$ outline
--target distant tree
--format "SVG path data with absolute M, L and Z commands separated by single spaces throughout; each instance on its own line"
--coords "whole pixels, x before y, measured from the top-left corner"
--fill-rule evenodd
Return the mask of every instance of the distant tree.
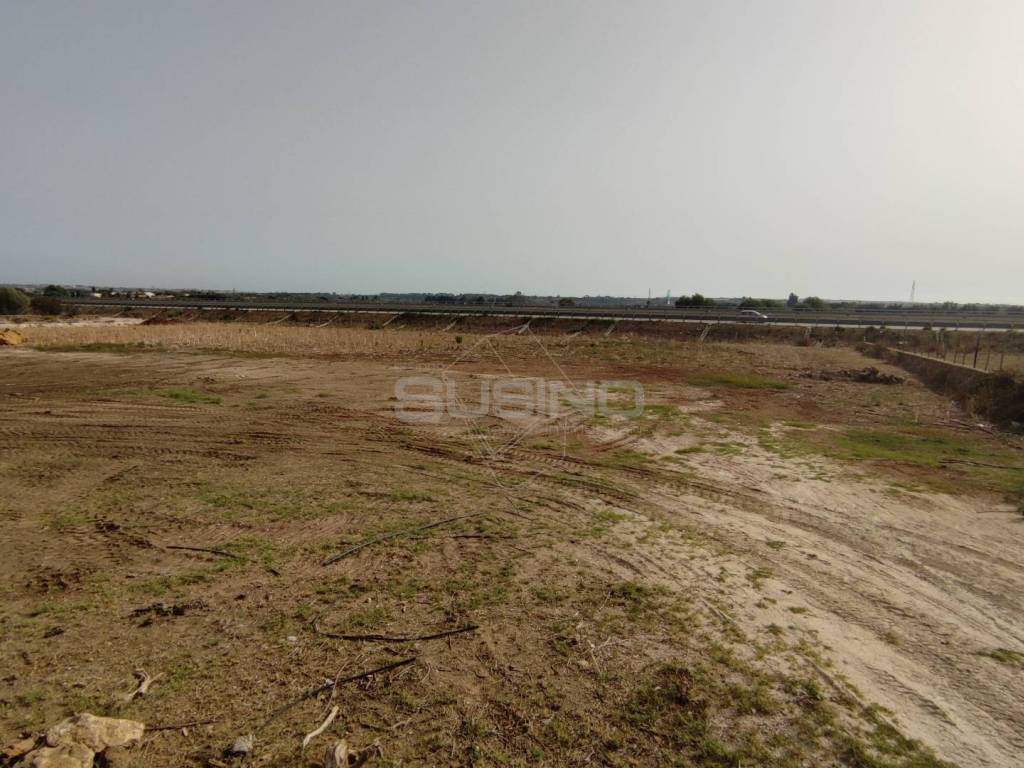
M 0 314 L 19 314 L 25 312 L 28 308 L 30 304 L 29 298 L 21 291 L 15 288 L 9 287 L 0 287 Z
M 758 309 L 766 306 L 765 300 L 748 297 L 743 297 L 743 298 L 738 306 L 742 309 Z
M 804 299 L 802 303 L 806 307 L 812 309 L 821 309 L 825 308 L 826 304 L 820 297 L 812 296 Z
M 800 301 L 799 297 L 794 293 L 790 293 L 786 301 L 786 306 L 791 308 L 799 305 Z
M 62 313 L 63 309 L 63 303 L 57 298 L 53 296 L 42 295 L 32 296 L 30 303 L 31 309 L 35 312 L 42 315 L 57 315 Z
M 572 298 L 568 297 L 564 297 L 559 299 L 558 306 L 563 307 L 574 307 L 576 304 Z
M 763 308 L 776 308 L 781 305 L 781 301 L 774 299 L 763 299 L 761 300 Z
M 68 297 L 70 294 L 68 290 L 62 286 L 52 284 L 44 287 L 43 293 L 45 296 Z
M 677 299 L 675 303 L 675 307 L 710 307 L 715 305 L 714 300 L 706 297 L 699 293 L 695 293 L 690 296 L 682 296 Z
M 510 296 L 507 301 L 507 304 L 511 306 L 524 306 L 526 303 L 526 298 L 521 291 L 517 291 L 514 295 Z

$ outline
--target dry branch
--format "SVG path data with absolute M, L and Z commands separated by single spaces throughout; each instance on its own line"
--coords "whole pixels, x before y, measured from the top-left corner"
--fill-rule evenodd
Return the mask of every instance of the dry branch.
M 410 636 L 393 636 L 377 634 L 340 634 L 320 631 L 315 622 L 313 626 L 314 632 L 324 637 L 341 640 L 361 642 L 408 642 L 432 640 L 475 631 L 480 627 L 473 624 L 429 634 Z
M 146 726 L 146 732 L 160 731 L 179 730 L 187 728 L 216 723 L 220 719 L 209 719 L 205 720 L 199 720 L 176 724 L 171 724 L 151 726 Z
M 320 726 L 305 736 L 302 742 L 301 749 L 304 750 L 312 740 L 323 733 L 333 722 L 339 711 L 339 706 L 334 706 Z
M 135 669 L 134 675 L 138 681 L 137 687 L 132 691 L 124 695 L 123 700 L 126 703 L 133 701 L 136 697 L 141 697 L 146 695 L 151 684 L 161 677 L 162 673 L 152 677 L 142 669 Z
M 282 714 L 297 705 L 324 692 L 334 689 L 341 685 L 365 679 L 374 675 L 391 671 L 415 662 L 419 656 L 412 656 L 401 660 L 336 680 L 328 680 L 323 684 L 308 690 L 296 699 L 282 706 L 270 714 L 260 727 L 262 728 Z
M 178 545 L 165 545 L 164 549 L 189 551 L 205 553 L 236 559 L 245 559 L 241 556 L 224 550 Z
M 374 544 L 431 529 L 457 521 L 481 516 L 487 514 L 486 512 L 480 512 L 452 517 L 421 526 L 401 530 L 381 535 L 367 539 L 341 552 L 329 557 L 322 562 L 322 566 L 328 566 L 346 557 Z

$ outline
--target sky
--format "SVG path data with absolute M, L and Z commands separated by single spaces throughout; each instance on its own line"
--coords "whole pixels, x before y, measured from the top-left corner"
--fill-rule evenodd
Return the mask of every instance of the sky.
M 0 282 L 373 293 L 430 291 L 635 296 L 689 293 L 906 300 L 916 279 L 918 301 L 1024 301 L 1024 2 L 971 0 L 706 0 L 376 1 L 0 0 Z

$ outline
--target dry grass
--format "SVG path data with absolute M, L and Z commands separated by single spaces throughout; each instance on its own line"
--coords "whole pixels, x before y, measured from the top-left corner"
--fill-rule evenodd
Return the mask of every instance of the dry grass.
M 473 343 L 473 338 L 433 331 L 345 328 L 313 328 L 284 325 L 205 323 L 116 326 L 62 325 L 37 326 L 25 330 L 26 342 L 38 348 L 62 351 L 90 350 L 105 346 L 109 352 L 123 347 L 126 352 L 149 348 L 156 350 L 212 350 L 271 355 L 292 354 L 302 356 L 376 355 L 387 356 L 418 352 L 454 352 Z

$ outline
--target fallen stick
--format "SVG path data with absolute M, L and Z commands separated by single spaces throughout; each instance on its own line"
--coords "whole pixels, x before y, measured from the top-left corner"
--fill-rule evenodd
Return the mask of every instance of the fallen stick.
M 475 631 L 480 627 L 476 625 L 470 625 L 434 633 L 414 636 L 393 636 L 377 634 L 340 634 L 320 631 L 314 623 L 314 632 L 324 637 L 348 641 L 389 642 L 407 642 L 433 640 Z
M 142 669 L 136 669 L 133 674 L 139 682 L 137 687 L 129 693 L 123 696 L 123 702 L 128 703 L 139 697 L 145 696 L 148 692 L 149 688 L 153 682 L 162 677 L 162 673 L 155 676 L 151 676 Z
M 260 730 L 279 716 L 293 707 L 328 690 L 332 690 L 341 685 L 357 681 L 411 664 L 417 660 L 418 656 L 413 656 L 386 665 L 335 680 L 327 680 L 324 684 L 308 690 L 296 699 L 282 706 L 270 714 L 260 727 Z
M 176 730 L 203 725 L 213 724 L 220 721 L 217 719 L 210 719 L 206 720 L 200 720 L 177 724 L 150 726 L 146 726 L 146 732 L 161 731 Z
M 180 545 L 165 545 L 164 549 L 199 552 L 211 554 L 237 559 L 244 559 L 239 555 L 224 550 L 196 547 Z
M 427 530 L 457 521 L 481 516 L 487 514 L 486 511 L 448 518 L 421 526 L 401 530 L 367 539 L 341 552 L 329 557 L 322 562 L 322 566 L 328 566 L 371 545 L 403 536 Z
M 306 735 L 303 739 L 301 747 L 303 751 L 313 739 L 322 734 L 333 722 L 339 711 L 339 706 L 334 706 L 326 718 L 319 727 Z

